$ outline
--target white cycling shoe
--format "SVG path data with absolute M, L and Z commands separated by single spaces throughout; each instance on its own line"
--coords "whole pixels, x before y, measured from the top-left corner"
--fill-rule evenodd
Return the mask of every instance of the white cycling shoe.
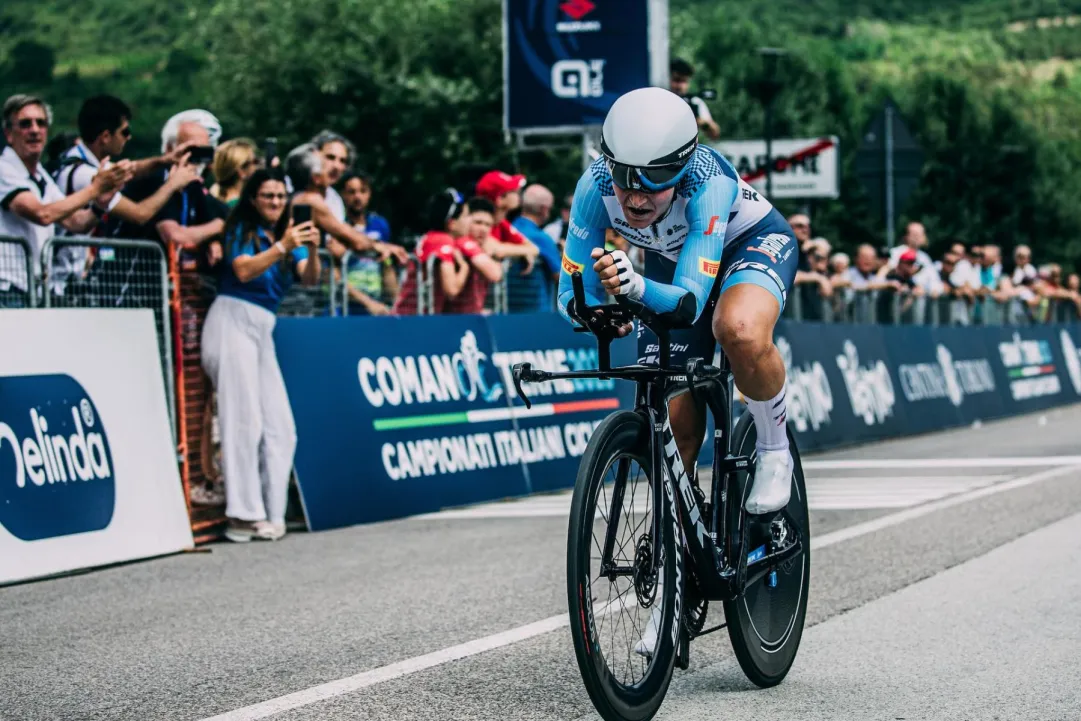
M 789 504 L 791 489 L 791 481 L 794 464 L 789 449 L 777 451 L 758 451 L 753 484 L 745 506 L 748 513 L 754 515 L 765 514 L 780 510 Z
M 639 655 L 650 659 L 654 653 L 657 644 L 659 628 L 661 620 L 661 611 L 656 604 L 652 609 L 648 623 L 642 637 L 635 645 L 634 652 Z M 657 601 L 661 601 L 661 592 L 658 587 Z

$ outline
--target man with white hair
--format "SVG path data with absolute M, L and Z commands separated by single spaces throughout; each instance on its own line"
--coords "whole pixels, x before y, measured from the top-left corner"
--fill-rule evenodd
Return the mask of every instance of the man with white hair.
M 117 231 L 118 235 L 131 238 L 156 238 L 166 245 L 175 245 L 188 250 L 199 249 L 222 233 L 228 208 L 208 194 L 201 177 L 206 167 L 201 164 L 196 166 L 200 177 L 172 196 L 170 200 L 148 224 L 141 226 L 126 224 Z M 167 156 L 178 149 L 187 151 L 194 147 L 211 146 L 220 137 L 221 129 L 216 119 L 206 111 L 192 110 L 177 114 L 167 121 L 162 131 L 163 151 Z M 143 179 L 130 184 L 124 194 L 135 202 L 152 195 L 166 182 L 169 171 L 164 169 L 149 174 Z M 220 246 L 214 245 L 210 247 L 212 265 L 220 259 Z
M 542 229 L 549 219 L 554 202 L 554 194 L 547 188 L 537 183 L 526 187 L 521 196 L 521 212 L 511 225 L 540 250 L 538 261 L 524 273 L 513 273 L 508 276 L 508 308 L 510 312 L 531 312 L 550 311 L 554 309 L 553 290 L 561 268 L 561 255 L 554 241 Z

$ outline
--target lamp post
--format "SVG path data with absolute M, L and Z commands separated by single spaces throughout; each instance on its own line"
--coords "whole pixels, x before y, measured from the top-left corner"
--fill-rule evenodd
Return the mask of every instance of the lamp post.
M 773 129 L 773 103 L 782 86 L 777 77 L 777 65 L 780 57 L 787 54 L 786 50 L 778 48 L 762 47 L 757 50 L 763 61 L 763 76 L 758 85 L 758 94 L 764 109 L 764 137 L 766 148 L 765 193 L 768 199 L 772 197 L 772 176 L 773 164 L 772 151 Z

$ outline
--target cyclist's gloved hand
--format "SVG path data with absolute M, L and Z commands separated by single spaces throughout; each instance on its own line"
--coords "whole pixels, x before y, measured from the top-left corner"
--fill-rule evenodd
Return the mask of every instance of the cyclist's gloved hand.
M 621 250 L 606 252 L 602 249 L 597 248 L 592 251 L 592 257 L 595 261 L 594 270 L 598 275 L 606 291 L 611 295 L 624 295 L 632 300 L 641 301 L 645 288 L 644 278 L 635 271 L 626 253 Z

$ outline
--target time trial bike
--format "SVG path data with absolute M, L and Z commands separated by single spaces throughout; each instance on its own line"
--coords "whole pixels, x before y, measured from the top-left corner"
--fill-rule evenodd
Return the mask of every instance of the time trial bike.
M 750 681 L 763 688 L 781 683 L 795 659 L 805 622 L 810 572 L 810 531 L 805 481 L 794 437 L 788 432 L 794 468 L 789 506 L 771 515 L 748 515 L 743 506 L 753 480 L 756 432 L 748 412 L 732 423 L 733 377 L 724 355 L 716 367 L 694 357 L 684 368 L 670 367 L 670 330 L 688 325 L 675 314 L 655 314 L 640 304 L 619 296 L 613 305 L 587 306 L 580 272 L 572 274 L 574 297 L 568 310 L 579 332 L 593 332 L 598 342 L 598 370 L 549 372 L 521 362 L 512 368 L 516 392 L 528 408 L 531 404 L 521 384 L 581 378 L 630 380 L 636 383 L 635 408 L 612 413 L 596 428 L 583 455 L 574 487 L 568 531 L 567 587 L 571 632 L 580 673 L 596 709 L 606 721 L 641 721 L 653 718 L 663 701 L 675 667 L 688 668 L 691 640 L 726 627 L 738 662 Z M 669 424 L 667 401 L 682 391 L 689 391 L 699 404 L 705 403 L 714 417 L 713 460 L 708 499 L 698 485 L 695 471 L 687 475 Z M 654 331 L 659 341 L 659 365 L 611 367 L 611 345 L 621 327 L 635 320 Z M 706 628 L 710 601 L 721 602 L 725 623 Z M 651 616 L 657 637 L 647 639 Z

